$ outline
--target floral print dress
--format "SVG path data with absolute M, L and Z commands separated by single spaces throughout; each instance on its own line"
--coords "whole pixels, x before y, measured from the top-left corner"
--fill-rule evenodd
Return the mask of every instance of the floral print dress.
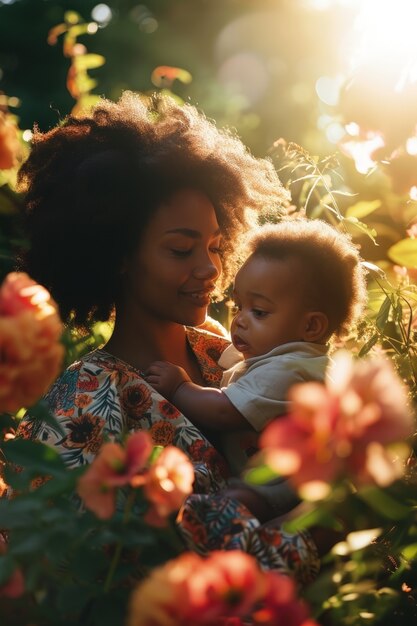
M 218 549 L 240 549 L 256 557 L 262 567 L 292 574 L 301 582 L 309 582 L 318 571 L 317 551 L 308 533 L 289 534 L 276 529 L 265 529 L 241 503 L 222 495 L 221 490 L 225 487 L 229 472 L 225 461 L 203 434 L 167 400 L 149 385 L 138 370 L 103 350 L 97 349 L 70 366 L 55 383 L 45 397 L 49 409 L 59 423 L 60 429 L 27 415 L 22 421 L 18 431 L 21 437 L 39 440 L 57 449 L 69 467 L 91 464 L 104 440 L 115 439 L 140 429 L 148 430 L 155 445 L 175 445 L 186 453 L 194 464 L 195 474 L 194 494 L 187 499 L 178 519 L 179 527 L 188 548 L 203 554 Z M 189 328 L 187 332 L 188 341 L 198 360 L 206 386 L 219 387 L 222 374 L 218 361 L 223 351 L 230 343 L 225 339 L 206 330 Z

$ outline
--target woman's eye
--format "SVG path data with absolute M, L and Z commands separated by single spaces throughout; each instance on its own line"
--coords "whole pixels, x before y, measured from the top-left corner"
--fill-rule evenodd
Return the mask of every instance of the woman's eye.
M 192 252 L 192 249 L 183 250 L 181 249 L 171 249 L 171 253 L 175 256 L 181 258 L 189 256 Z
M 261 319 L 265 318 L 268 314 L 268 312 L 263 310 L 257 309 L 252 309 L 253 314 L 257 319 Z
M 238 311 L 239 313 L 240 307 L 238 305 L 234 304 L 235 305 L 231 306 L 231 311 L 232 315 L 237 315 Z
M 221 254 L 222 250 L 221 247 L 217 246 L 218 247 L 215 246 L 211 247 L 210 248 L 210 252 L 214 254 Z

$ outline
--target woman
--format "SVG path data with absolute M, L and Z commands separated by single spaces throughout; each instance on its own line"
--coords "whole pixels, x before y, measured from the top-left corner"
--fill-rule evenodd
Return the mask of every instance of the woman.
M 287 196 L 270 161 L 254 158 L 235 136 L 219 129 L 189 105 L 181 107 L 164 97 L 147 100 L 126 92 L 117 104 L 102 99 L 91 114 L 80 118 L 69 117 L 62 125 L 44 134 L 36 132 L 30 157 L 20 171 L 20 189 L 26 193 L 27 227 L 31 245 L 22 266 L 33 278 L 47 287 L 58 303 L 64 319 L 82 327 L 115 313 L 113 334 L 104 349 L 94 351 L 67 369 L 45 398 L 65 434 L 28 417 L 22 425 L 21 432 L 56 447 L 70 467 L 92 462 L 105 435 L 119 436 L 134 429 L 149 429 L 155 444 L 174 444 L 186 452 L 196 465 L 195 493 L 216 495 L 212 497 L 192 495 L 185 508 L 182 529 L 189 546 L 202 552 L 218 548 L 240 548 L 257 555 L 264 566 L 293 571 L 301 579 L 308 579 L 317 565 L 314 546 L 306 533 L 287 537 L 275 530 L 263 530 L 253 514 L 266 518 L 264 499 L 250 490 L 223 491 L 227 469 L 210 443 L 178 410 L 149 386 L 143 374 L 153 360 L 167 360 L 182 366 L 196 384 L 218 385 L 222 373 L 216 361 L 228 343 L 225 339 L 198 328 L 205 323 L 209 302 L 229 281 L 240 254 L 241 236 L 261 211 L 278 211 Z M 202 532 L 202 522 L 215 509 L 216 517 Z

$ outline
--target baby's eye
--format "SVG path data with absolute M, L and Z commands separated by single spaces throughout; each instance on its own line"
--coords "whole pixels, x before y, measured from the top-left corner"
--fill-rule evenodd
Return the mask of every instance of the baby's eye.
M 253 314 L 256 319 L 263 319 L 268 316 L 268 312 L 266 311 L 254 308 L 253 307 L 252 312 Z

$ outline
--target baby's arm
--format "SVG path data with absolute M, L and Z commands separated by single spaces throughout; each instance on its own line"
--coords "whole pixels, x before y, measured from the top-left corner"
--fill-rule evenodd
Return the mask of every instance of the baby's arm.
M 250 427 L 249 423 L 233 405 L 222 391 L 214 388 L 202 387 L 193 383 L 184 369 L 170 363 L 162 361 L 156 361 L 147 369 L 146 379 L 159 393 L 169 400 L 187 417 L 196 425 L 215 430 L 233 430 Z

